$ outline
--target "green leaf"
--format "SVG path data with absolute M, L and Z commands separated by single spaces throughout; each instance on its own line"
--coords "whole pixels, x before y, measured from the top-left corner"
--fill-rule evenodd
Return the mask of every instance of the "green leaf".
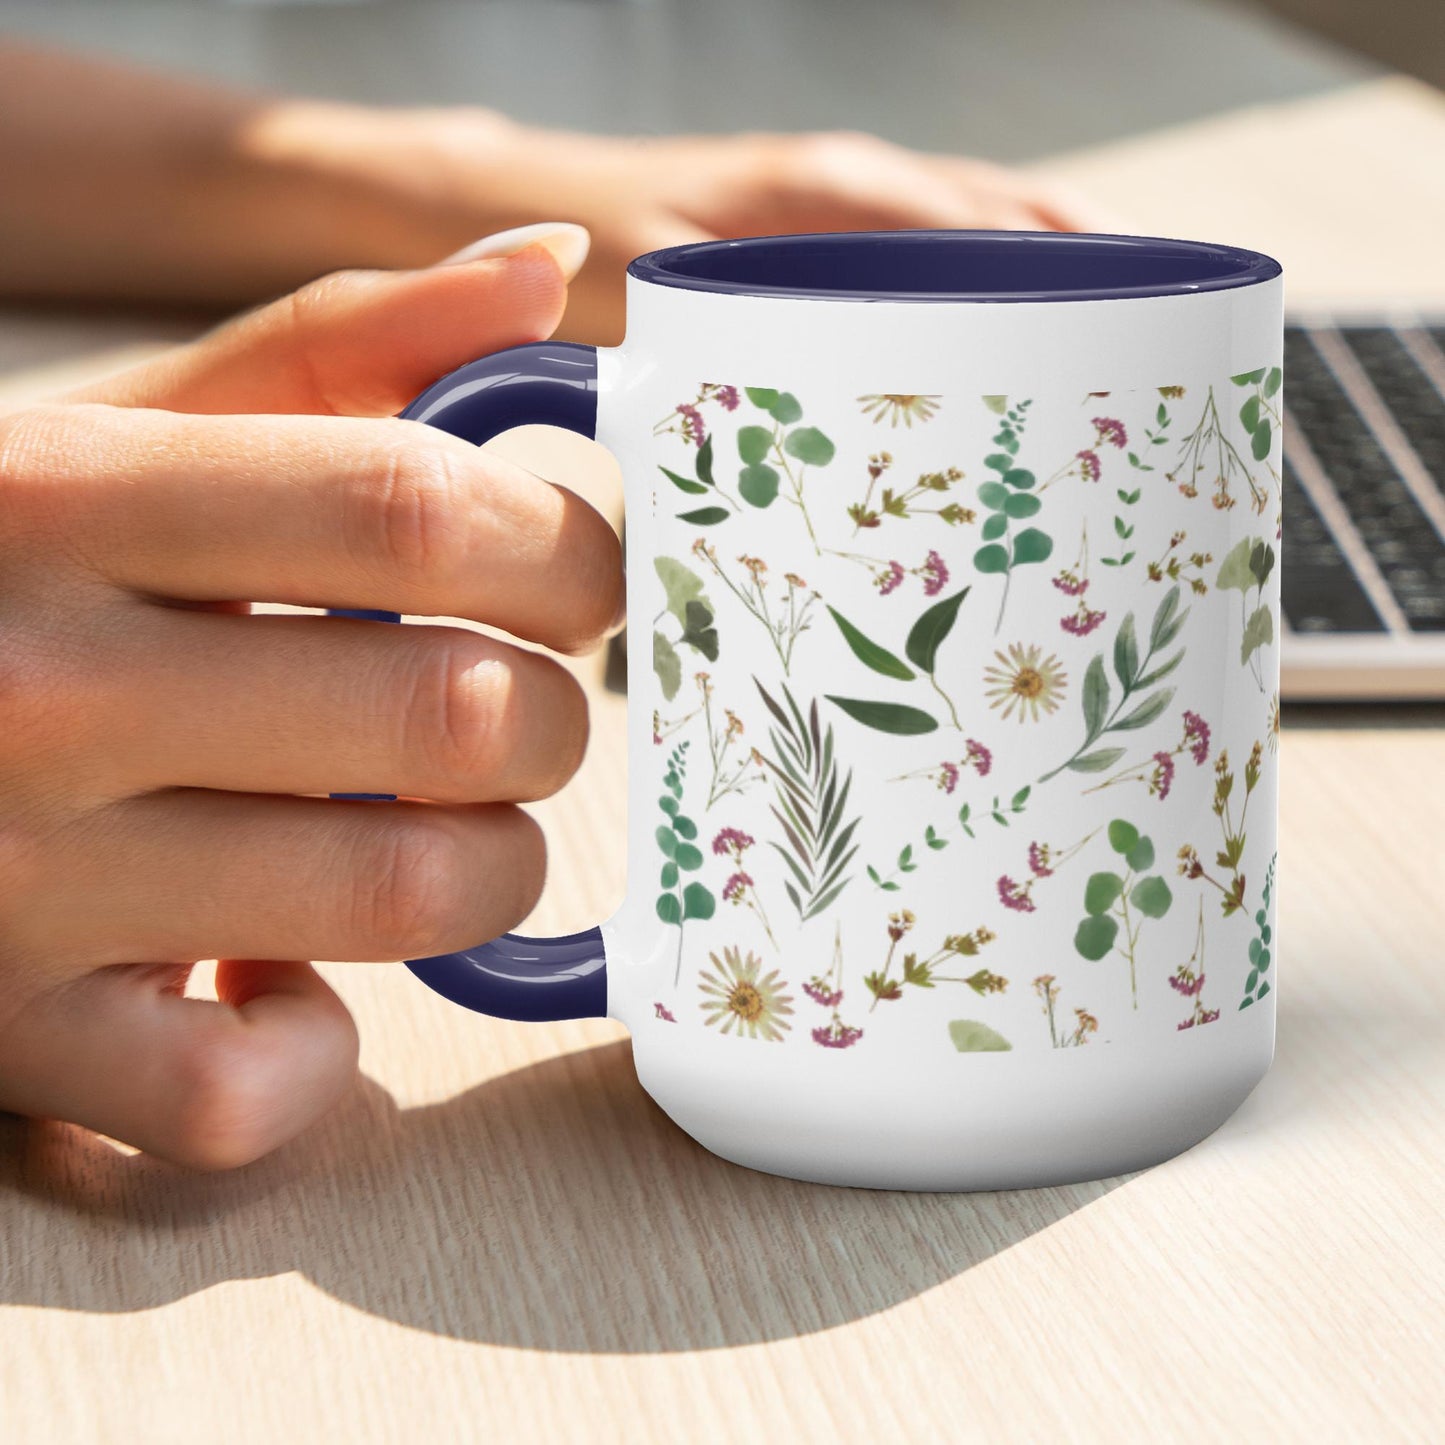
M 1262 589 L 1272 573 L 1276 560 L 1273 548 L 1267 542 L 1259 541 L 1251 548 L 1249 565 L 1251 574 L 1254 578 L 1257 585 Z
M 1136 690 L 1141 691 L 1168 677 L 1181 663 L 1185 655 L 1182 649 L 1164 663 L 1139 679 L 1136 684 Z
M 996 415 L 1004 415 L 1007 405 L 1007 397 L 1002 395 L 986 395 L 982 397 L 983 405 Z
M 1261 405 L 1260 397 L 1256 394 L 1248 397 L 1241 407 L 1239 413 L 1240 421 L 1247 431 L 1252 432 L 1256 429 L 1260 419 Z
M 745 392 L 750 402 L 764 411 L 770 411 L 779 399 L 779 392 L 773 389 L 746 387 Z
M 1114 528 L 1118 537 L 1122 539 L 1126 540 L 1133 535 L 1134 528 L 1126 524 L 1122 517 L 1115 516 L 1114 521 Z
M 929 674 L 934 672 L 939 648 L 954 627 L 960 607 L 970 589 L 966 587 L 957 593 L 930 606 L 916 621 L 910 630 L 905 647 L 906 656 L 922 671 Z
M 1111 872 L 1099 872 L 1090 876 L 1086 885 L 1084 897 L 1084 908 L 1091 917 L 1106 914 L 1113 906 L 1123 892 L 1123 879 Z
M 1077 952 L 1087 960 L 1096 961 L 1103 959 L 1113 947 L 1118 931 L 1118 921 L 1112 916 L 1106 915 L 1090 916 L 1081 921 L 1076 931 L 1074 943 Z
M 661 632 L 655 631 L 653 637 L 653 668 L 659 679 L 664 699 L 672 702 L 680 687 L 682 672 L 681 661 L 671 643 Z
M 1098 737 L 1103 730 L 1110 708 L 1110 686 L 1105 672 L 1102 654 L 1096 654 L 1086 669 L 1082 691 L 1082 707 L 1086 730 L 1086 743 Z
M 1005 534 L 1008 528 L 1008 519 L 1005 513 L 1001 511 L 992 513 L 984 520 L 981 530 L 981 535 L 984 541 L 993 542 Z
M 978 486 L 977 495 L 980 504 L 994 510 L 1001 510 L 1013 494 L 1000 482 L 994 481 L 985 481 Z
M 1004 505 L 1003 510 L 1008 517 L 1015 520 L 1028 518 L 1038 513 L 1042 509 L 1042 504 L 1038 497 L 1026 492 L 1019 492 L 1009 496 Z
M 1124 855 L 1136 847 L 1140 840 L 1140 835 L 1133 825 L 1123 819 L 1115 819 L 1108 826 L 1108 838 L 1111 846 L 1115 852 Z
M 658 802 L 659 808 L 670 816 L 675 816 L 679 807 L 679 803 L 674 797 L 665 794 L 658 798 Z
M 1255 460 L 1262 462 L 1268 457 L 1272 446 L 1272 430 L 1271 423 L 1268 418 L 1263 418 L 1252 434 L 1251 445 L 1251 453 Z
M 764 460 L 772 446 L 773 434 L 770 429 L 757 425 L 749 425 L 741 428 L 737 435 L 738 452 L 742 461 L 749 465 L 754 465 Z
M 656 901 L 656 911 L 659 917 L 664 923 L 672 925 L 680 925 L 682 921 L 682 907 L 676 895 L 671 893 L 667 893 L 659 896 Z
M 702 654 L 707 660 L 715 662 L 718 658 L 719 644 L 718 633 L 712 625 L 714 619 L 711 608 L 703 602 L 694 600 L 686 603 L 684 631 L 680 640 Z
M 816 427 L 799 427 L 787 434 L 783 449 L 790 455 L 808 465 L 821 466 L 827 465 L 833 458 L 835 451 L 834 443 Z
M 1266 373 L 1264 367 L 1253 371 L 1232 376 L 1231 380 L 1235 385 L 1243 386 L 1256 384 L 1263 379 Z
M 1247 955 L 1251 964 L 1257 968 L 1259 963 L 1262 949 L 1262 945 L 1260 940 L 1256 938 L 1250 940 L 1247 951 Z
M 667 610 L 682 624 L 686 625 L 686 608 L 689 601 L 699 600 L 706 602 L 703 579 L 680 561 L 666 556 L 659 556 L 654 559 L 654 569 L 664 588 L 667 600 Z
M 1009 555 L 1005 549 L 995 543 L 978 549 L 974 556 L 974 564 L 977 570 L 986 574 L 1002 573 L 1007 571 L 1009 566 Z
M 674 831 L 681 839 L 692 840 L 696 838 L 698 830 L 695 822 L 685 815 L 674 813 L 672 826 Z
M 1035 528 L 1028 528 L 1019 533 L 1013 540 L 1013 564 L 1018 565 L 1044 562 L 1051 555 L 1053 546 L 1052 539 L 1046 534 Z
M 1268 606 L 1260 606 L 1249 618 L 1245 626 L 1241 643 L 1241 663 L 1247 663 L 1251 655 L 1274 640 L 1274 631 L 1272 614 Z
M 1115 673 L 1126 693 L 1133 687 L 1138 675 L 1139 659 L 1133 612 L 1126 615 L 1116 634 L 1113 651 L 1113 662 Z
M 696 467 L 698 478 L 709 487 L 715 486 L 713 471 L 713 436 L 709 434 L 699 449 L 697 454 Z
M 1012 1044 L 993 1028 L 979 1021 L 959 1019 L 951 1021 L 948 1026 L 949 1035 L 956 1049 L 961 1052 L 978 1052 L 1011 1051 Z
M 665 857 L 671 860 L 675 857 L 679 844 L 676 834 L 670 826 L 660 825 L 655 832 L 655 837 L 658 845 Z
M 1161 600 L 1151 624 L 1149 652 L 1156 655 L 1171 643 L 1177 635 L 1188 615 L 1188 608 L 1180 613 L 1181 589 L 1176 585 L 1171 587 Z
M 856 657 L 868 667 L 881 674 L 901 680 L 912 680 L 915 674 L 902 660 L 870 639 L 830 605 L 827 609 Z
M 1032 785 L 1025 785 L 1016 792 L 1010 801 L 1011 810 L 1015 812 L 1021 811 L 1031 794 Z
M 1153 865 L 1155 858 L 1155 850 L 1151 838 L 1141 836 L 1138 843 L 1125 853 L 1125 860 L 1131 871 L 1137 874 L 1144 872 Z
M 785 392 L 780 394 L 775 402 L 768 409 L 775 420 L 786 426 L 791 425 L 800 419 L 803 413 L 801 406 L 794 395 Z
M 985 457 L 984 463 L 988 468 L 997 472 L 1002 475 L 1013 469 L 1013 457 L 1005 453 L 993 453 Z
M 764 465 L 750 465 L 741 471 L 739 479 L 739 492 L 745 501 L 758 508 L 766 508 L 776 499 L 779 486 L 779 474 L 774 468 Z
M 1216 580 L 1216 587 L 1222 590 L 1238 590 L 1245 594 L 1255 586 L 1254 575 L 1250 568 L 1250 558 L 1256 539 L 1244 538 L 1231 549 L 1222 562 Z
M 1166 709 L 1174 697 L 1175 689 L 1167 688 L 1154 693 L 1141 704 L 1123 717 L 1116 720 L 1110 726 L 1110 731 L 1135 730 L 1142 728 L 1156 720 Z
M 677 488 L 686 493 L 697 495 L 705 494 L 708 489 L 704 483 L 684 477 L 677 473 L 665 467 L 659 468 Z
M 663 888 L 671 889 L 675 887 L 678 881 L 679 871 L 675 862 L 669 860 L 665 863 L 660 871 L 660 883 Z
M 1130 901 L 1145 916 L 1156 919 L 1162 918 L 1168 913 L 1173 901 L 1171 890 L 1163 878 L 1156 875 L 1145 878 L 1135 885 L 1130 894 Z
M 678 514 L 678 519 L 699 526 L 710 526 L 727 520 L 731 514 L 725 507 L 706 507 L 689 512 Z
M 1273 367 L 1269 371 L 1263 387 L 1263 393 L 1266 398 L 1272 398 L 1279 390 L 1282 383 L 1282 370 L 1278 367 Z
M 897 735 L 917 735 L 935 731 L 938 725 L 934 718 L 917 708 L 901 705 L 827 695 L 828 699 L 861 724 L 882 732 Z
M 696 871 L 701 867 L 704 860 L 701 852 L 695 845 L 688 843 L 678 843 L 676 847 L 675 860 L 678 866 L 685 871 Z
M 1035 476 L 1030 470 L 1019 468 L 1012 468 L 1003 475 L 1003 481 L 1009 486 L 1021 490 L 1027 490 L 1033 487 L 1035 483 Z
M 694 882 L 687 885 L 683 892 L 683 918 L 689 920 L 706 920 L 711 918 L 715 912 L 716 904 L 713 894 L 699 882 Z
M 1098 750 L 1075 758 L 1067 766 L 1070 771 L 1081 773 L 1095 773 L 1103 771 L 1115 765 L 1124 754 L 1125 749 L 1121 747 L 1111 747 Z

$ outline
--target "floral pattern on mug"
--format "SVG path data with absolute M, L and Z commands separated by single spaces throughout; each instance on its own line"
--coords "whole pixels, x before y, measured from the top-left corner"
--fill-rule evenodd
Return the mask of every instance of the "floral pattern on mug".
M 1074 1048 L 1227 1029 L 1231 995 L 1246 1009 L 1270 993 L 1273 813 L 1255 797 L 1272 784 L 1277 732 L 1279 367 L 1245 373 L 1079 397 L 878 393 L 829 397 L 715 381 L 688 388 L 656 422 L 652 737 L 659 763 L 657 920 L 675 932 L 654 1017 L 741 1041 L 825 1049 L 841 1060 L 889 1041 L 928 1038 L 957 1053 Z

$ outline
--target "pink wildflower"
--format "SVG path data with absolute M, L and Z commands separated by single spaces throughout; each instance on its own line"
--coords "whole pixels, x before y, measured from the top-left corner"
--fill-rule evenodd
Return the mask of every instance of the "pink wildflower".
M 857 1027 L 836 1023 L 830 1026 L 822 1026 L 814 1029 L 812 1033 L 813 1041 L 823 1047 L 841 1049 L 851 1047 L 863 1036 L 863 1030 Z
M 1186 966 L 1180 968 L 1169 980 L 1170 986 L 1185 997 L 1192 997 L 1200 993 L 1204 984 L 1205 976 L 1202 972 L 1196 975 Z
M 1035 911 L 1036 907 L 1030 895 L 1028 886 L 1021 887 L 1005 874 L 999 878 L 997 886 L 1000 901 L 1004 907 L 1017 912 L 1026 913 Z
M 654 1002 L 655 1018 L 669 1022 L 676 1023 L 676 1018 L 666 1006 L 660 1002 Z
M 984 777 L 988 775 L 991 769 L 992 759 L 990 750 L 979 742 L 969 739 L 966 743 L 966 763 L 975 767 L 979 776 Z
M 924 580 L 924 592 L 926 596 L 936 596 L 949 582 L 949 571 L 945 563 L 936 550 L 930 550 L 919 572 Z
M 938 778 L 938 787 L 947 794 L 952 794 L 956 787 L 959 776 L 959 769 L 957 765 L 951 762 L 944 762 L 941 766 Z
M 1127 432 L 1122 422 L 1114 418 L 1094 417 L 1093 423 L 1097 430 L 1099 441 L 1108 443 L 1119 449 L 1123 449 L 1127 444 Z
M 1040 878 L 1052 876 L 1053 871 L 1049 865 L 1050 861 L 1050 850 L 1047 844 L 1034 842 L 1029 845 L 1028 856 L 1029 867 L 1034 876 Z
M 1185 738 L 1196 765 L 1203 765 L 1209 757 L 1211 734 L 1210 727 L 1200 715 L 1192 711 L 1186 711 L 1183 715 Z
M 1083 479 L 1090 482 L 1096 482 L 1100 479 L 1101 471 L 1101 464 L 1097 453 L 1091 449 L 1085 449 L 1076 453 L 1076 458 L 1080 463 L 1080 474 Z
M 754 838 L 738 829 L 729 827 L 719 831 L 712 843 L 712 851 L 714 855 L 723 856 L 731 855 L 740 857 L 743 852 L 754 845 Z
M 896 590 L 903 582 L 905 573 L 901 563 L 897 561 L 890 561 L 885 570 L 875 574 L 875 582 L 879 589 L 880 595 L 886 596 Z
M 842 989 L 831 989 L 825 980 L 818 976 L 802 984 L 803 992 L 816 1003 L 825 1008 L 836 1009 L 842 1001 L 843 993 Z
M 1149 793 L 1158 797 L 1161 802 L 1168 797 L 1175 774 L 1175 764 L 1172 754 L 1160 750 L 1153 755 L 1154 768 L 1148 786 Z
M 731 385 L 714 386 L 713 393 L 714 397 L 727 412 L 735 411 L 740 401 L 738 387 Z
M 1081 600 L 1076 613 L 1068 615 L 1060 620 L 1061 628 L 1073 635 L 1081 637 L 1088 636 L 1105 620 L 1106 614 L 1103 610 L 1091 610 Z
M 739 871 L 730 876 L 727 880 L 722 891 L 722 897 L 724 902 L 743 903 L 746 889 L 754 884 L 747 872 Z
M 1072 569 L 1064 569 L 1052 581 L 1053 586 L 1068 596 L 1075 597 L 1082 596 L 1088 589 L 1090 582 L 1086 579 L 1080 579 Z
M 695 405 L 688 403 L 681 403 L 676 409 L 683 419 L 683 433 L 699 449 L 706 438 L 706 428 L 701 414 Z

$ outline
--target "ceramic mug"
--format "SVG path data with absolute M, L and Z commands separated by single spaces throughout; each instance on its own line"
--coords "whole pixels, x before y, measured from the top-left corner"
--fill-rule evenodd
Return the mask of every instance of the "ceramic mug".
M 630 613 L 628 899 L 608 924 L 564 939 L 505 938 L 409 966 L 431 987 L 465 1006 L 516 1020 L 612 1015 L 630 1027 L 640 1081 L 680 1127 L 725 1159 L 805 1180 L 892 1188 L 993 1189 L 1112 1175 L 1163 1160 L 1206 1136 L 1233 1112 L 1265 1072 L 1273 1051 L 1282 320 L 1279 264 L 1227 246 L 1135 237 L 1013 233 L 909 232 L 763 238 L 672 247 L 629 266 L 627 339 L 614 351 L 548 342 L 481 358 L 434 385 L 403 414 L 479 443 L 518 423 L 553 423 L 596 438 L 617 456 L 626 482 Z

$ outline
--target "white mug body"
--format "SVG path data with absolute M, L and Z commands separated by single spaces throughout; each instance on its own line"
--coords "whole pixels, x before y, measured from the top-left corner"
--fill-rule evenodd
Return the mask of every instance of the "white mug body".
M 1248 285 L 1108 299 L 920 300 L 738 294 L 629 278 L 626 342 L 600 357 L 598 439 L 619 458 L 626 485 L 630 636 L 628 899 L 606 928 L 609 1011 L 630 1028 L 640 1081 L 677 1124 L 718 1155 L 758 1169 L 830 1183 L 898 1188 L 995 1189 L 1113 1175 L 1167 1158 L 1211 1133 L 1265 1073 L 1273 1050 L 1279 607 L 1281 283 L 1277 273 Z

